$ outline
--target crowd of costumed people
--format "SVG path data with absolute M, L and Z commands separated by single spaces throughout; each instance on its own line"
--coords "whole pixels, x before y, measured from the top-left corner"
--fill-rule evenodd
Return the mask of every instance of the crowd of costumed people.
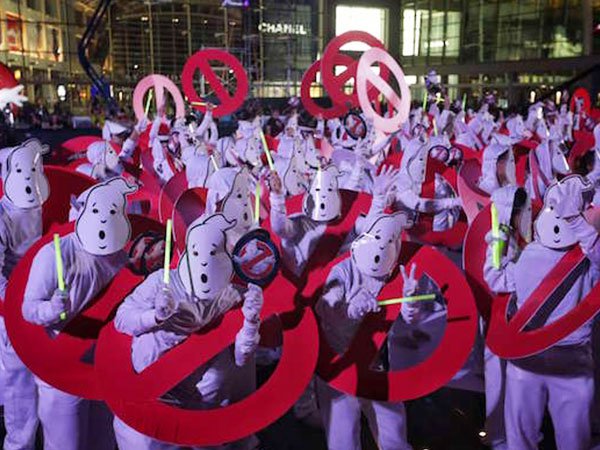
M 0 150 L 2 193 L 0 201 L 0 338 L 0 382 L 4 411 L 5 449 L 33 449 L 40 429 L 46 450 L 142 449 L 261 449 L 257 433 L 291 410 L 297 420 L 324 430 L 329 450 L 361 449 L 361 426 L 367 426 L 380 449 L 408 450 L 406 401 L 425 396 L 444 386 L 486 393 L 486 444 L 494 449 L 537 450 L 546 412 L 551 418 L 558 450 L 588 450 L 600 428 L 600 405 L 594 384 L 599 341 L 593 330 L 600 303 L 600 217 L 596 208 L 600 192 L 600 114 L 580 92 L 500 109 L 492 92 L 476 98 L 451 98 L 433 70 L 427 75 L 424 99 L 382 102 L 367 92 L 368 102 L 320 104 L 304 97 L 289 99 L 284 108 L 267 108 L 260 100 L 243 98 L 235 108 L 229 134 L 219 123 L 219 102 L 191 102 L 178 111 L 162 94 L 146 100 L 134 126 L 107 118 L 100 136 L 78 136 L 52 149 L 34 137 Z M 0 90 L 0 108 L 25 101 L 18 86 Z M 266 381 L 256 382 L 258 366 L 275 367 Z M 390 87 L 373 82 L 389 97 Z

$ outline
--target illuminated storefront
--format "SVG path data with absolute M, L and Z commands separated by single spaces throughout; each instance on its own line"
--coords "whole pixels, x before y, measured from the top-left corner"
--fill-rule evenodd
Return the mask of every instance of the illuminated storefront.
M 589 0 L 555 0 L 533 1 L 507 0 L 432 0 L 410 1 L 382 0 L 361 1 L 351 0 L 326 1 L 326 39 L 350 29 L 362 29 L 382 39 L 392 54 L 400 60 L 416 97 L 421 98 L 424 73 L 434 67 L 443 77 L 445 83 L 450 86 L 452 96 L 466 91 L 474 96 L 480 95 L 483 88 L 495 90 L 505 102 L 523 101 L 533 90 L 541 92 L 559 85 L 597 63 L 600 57 L 600 33 L 594 34 L 594 26 L 600 22 L 600 2 Z M 591 76 L 586 82 L 589 88 L 596 91 L 600 81 Z

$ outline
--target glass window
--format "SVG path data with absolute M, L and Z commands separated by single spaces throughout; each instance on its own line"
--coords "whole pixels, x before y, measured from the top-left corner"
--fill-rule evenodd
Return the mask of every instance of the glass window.
M 357 30 L 367 32 L 377 38 L 386 45 L 387 43 L 387 10 L 383 8 L 373 8 L 367 7 L 345 6 L 340 5 L 336 7 L 336 24 L 335 31 L 337 36 L 348 31 Z M 342 47 L 342 50 L 349 51 L 364 51 L 369 48 L 367 45 L 359 42 L 352 42 Z

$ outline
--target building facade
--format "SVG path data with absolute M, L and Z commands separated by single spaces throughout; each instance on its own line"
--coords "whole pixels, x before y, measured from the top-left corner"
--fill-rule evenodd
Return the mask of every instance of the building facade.
M 600 0 L 432 0 L 410 1 L 382 0 L 331 0 L 326 5 L 325 37 L 330 38 L 347 29 L 359 29 L 370 32 L 384 41 L 390 51 L 400 62 L 416 97 L 421 99 L 424 74 L 434 68 L 442 77 L 452 96 L 460 96 L 464 93 L 478 97 L 485 90 L 495 91 L 504 104 L 531 100 L 569 80 L 600 62 Z M 581 82 L 597 97 L 600 80 L 596 71 Z
M 73 0 L 0 0 L 0 61 L 12 69 L 19 81 L 26 86 L 26 94 L 32 103 L 42 99 L 49 105 L 63 97 L 75 108 L 86 103 L 90 97 L 89 82 L 79 63 L 77 55 L 77 46 L 95 6 L 92 2 Z
M 298 95 L 302 76 L 311 63 L 320 57 L 327 42 L 343 32 L 356 29 L 366 31 L 382 40 L 392 55 L 400 61 L 415 97 L 421 99 L 424 73 L 433 68 L 442 75 L 451 95 L 477 97 L 485 90 L 496 91 L 504 104 L 530 100 L 563 83 L 600 62 L 600 0 L 257 0 L 225 2 L 221 0 L 113 0 L 86 54 L 96 70 L 109 81 L 115 98 L 127 105 L 136 82 L 149 73 L 161 73 L 179 83 L 183 66 L 190 55 L 203 48 L 222 48 L 236 55 L 243 63 L 251 82 L 251 95 L 258 97 L 282 97 Z M 92 93 L 77 56 L 77 45 L 100 0 L 0 0 L 0 61 L 13 68 L 26 86 L 29 98 L 57 99 L 59 86 L 66 87 L 69 102 L 84 105 Z M 600 81 L 596 72 L 581 81 L 596 95 Z M 210 95 L 210 88 L 199 78 L 195 86 L 202 95 Z M 217 64 L 215 69 L 227 82 L 228 68 Z M 314 93 L 323 92 L 316 86 Z

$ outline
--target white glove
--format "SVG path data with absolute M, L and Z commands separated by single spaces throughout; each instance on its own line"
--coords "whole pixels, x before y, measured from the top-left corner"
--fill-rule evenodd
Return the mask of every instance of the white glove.
M 258 323 L 260 320 L 260 313 L 264 302 L 262 289 L 258 286 L 253 284 L 249 284 L 248 289 L 244 295 L 244 303 L 242 307 L 242 312 L 246 321 L 253 323 Z
M 148 118 L 144 117 L 142 119 L 138 121 L 134 128 L 135 130 L 138 134 L 142 134 L 147 128 L 149 124 Z
M 558 183 L 557 190 L 559 195 L 558 199 L 551 199 L 550 204 L 557 216 L 562 219 L 568 219 L 580 215 L 583 210 L 583 199 L 581 185 L 580 183 L 569 182 L 567 183 Z
M 404 265 L 400 265 L 400 270 L 403 281 L 403 296 L 407 297 L 414 295 L 417 290 L 418 284 L 418 280 L 415 278 L 416 264 L 413 264 L 409 273 L 408 276 Z M 411 324 L 420 321 L 421 317 L 421 306 L 420 302 L 408 302 L 401 305 L 401 313 L 402 317 L 406 323 Z
M 392 166 L 385 166 L 378 175 L 375 176 L 373 188 L 373 196 L 387 198 L 388 196 L 395 187 L 396 181 L 400 171 Z
M 378 312 L 380 309 L 377 300 L 374 296 L 361 288 L 357 295 L 352 298 L 349 302 L 348 309 L 348 317 L 355 320 L 360 319 L 365 315 L 370 312 Z
M 156 299 L 155 308 L 155 315 L 157 323 L 163 322 L 169 318 L 175 313 L 177 305 L 175 301 L 172 296 L 170 289 L 166 285 L 159 292 Z
M 462 200 L 458 197 L 450 197 L 452 198 L 448 198 L 440 199 L 441 205 L 444 209 L 452 209 L 457 207 L 461 207 L 462 209 Z
M 7 104 L 11 103 L 19 107 L 23 107 L 23 102 L 29 101 L 27 97 L 21 94 L 22 90 L 24 89 L 24 85 L 19 85 L 12 88 L 8 88 L 0 89 L 0 108 L 4 108 Z
M 406 268 L 404 265 L 400 265 L 400 269 L 401 275 L 403 279 L 403 296 L 412 296 L 416 292 L 418 285 L 418 280 L 415 279 L 415 272 L 417 267 L 414 263 L 411 268 L 410 272 L 407 276 Z
M 54 323 L 60 322 L 62 320 L 61 316 L 64 312 L 68 316 L 71 311 L 71 304 L 69 295 L 69 291 L 63 291 L 56 289 L 53 294 L 50 300 L 50 304 L 52 313 L 52 318 Z
M 497 236 L 494 235 L 493 231 L 489 231 L 486 235 L 485 237 L 485 241 L 487 245 L 491 245 L 495 243 L 496 242 L 504 242 L 508 241 L 508 236 L 501 228 L 498 232 Z

